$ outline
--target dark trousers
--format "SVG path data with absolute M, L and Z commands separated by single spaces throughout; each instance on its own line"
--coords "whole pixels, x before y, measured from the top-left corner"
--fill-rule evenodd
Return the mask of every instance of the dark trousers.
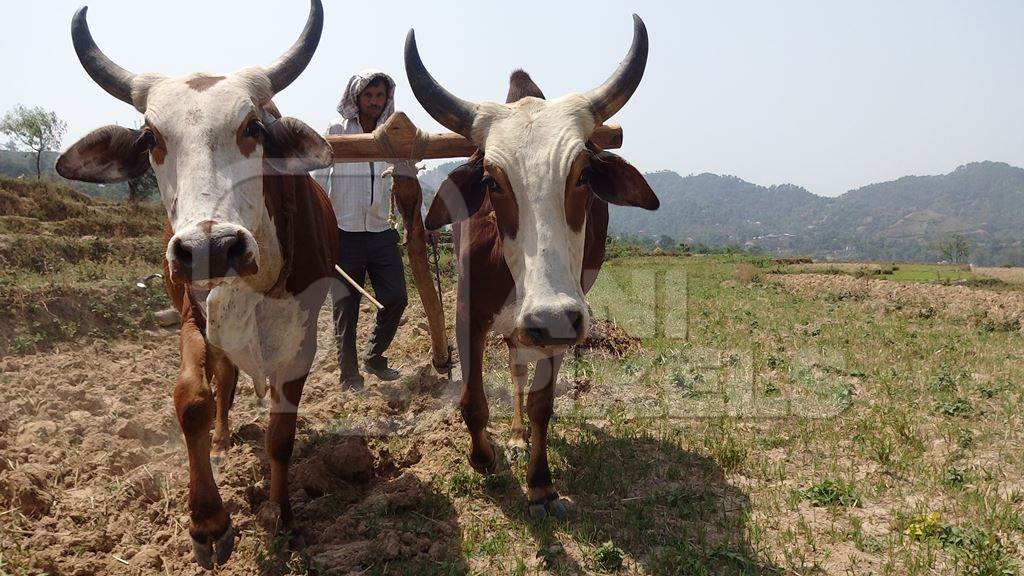
M 384 354 L 395 336 L 403 312 L 407 304 L 407 292 L 404 269 L 398 245 L 399 235 L 395 229 L 381 232 L 350 232 L 339 230 L 340 253 L 338 265 L 362 287 L 368 274 L 376 299 L 385 307 L 377 312 L 375 326 L 363 354 L 363 361 L 375 367 L 381 367 L 385 364 Z M 342 377 L 358 374 L 358 366 L 356 354 L 356 333 L 361 294 L 342 278 L 332 288 L 333 313 L 338 359 Z

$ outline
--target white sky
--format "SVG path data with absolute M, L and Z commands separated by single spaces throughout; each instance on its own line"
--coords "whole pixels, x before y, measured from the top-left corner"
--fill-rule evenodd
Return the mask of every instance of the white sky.
M 415 25 L 421 54 L 428 68 L 449 90 L 466 99 L 503 101 L 511 69 L 526 68 L 549 97 L 588 89 L 602 82 L 623 58 L 631 39 L 631 12 L 638 12 L 647 24 L 651 42 L 646 76 L 635 96 L 612 121 L 624 125 L 626 143 L 621 153 L 640 169 L 732 174 L 759 184 L 795 183 L 823 196 L 905 175 L 944 173 L 973 160 L 996 160 L 1024 166 L 1024 1 L 880 1 L 784 0 L 770 1 L 648 1 L 374 2 L 324 0 L 326 21 L 320 48 L 306 72 L 275 99 L 281 110 L 322 131 L 333 116 L 339 95 L 352 71 L 372 67 L 388 70 L 399 83 L 396 102 L 420 127 L 434 132 L 442 129 L 416 103 L 405 80 L 402 52 L 406 30 Z M 180 0 L 160 3 L 119 0 L 91 0 L 89 22 L 98 45 L 119 64 L 135 72 L 156 71 L 175 76 L 196 71 L 223 72 L 273 62 L 297 37 L 309 9 L 304 0 Z M 83 0 L 37 0 L 3 5 L 4 34 L 0 34 L 1 113 L 19 103 L 52 109 L 69 122 L 65 146 L 92 129 L 110 123 L 135 126 L 142 117 L 98 88 L 80 67 L 70 42 L 70 18 Z

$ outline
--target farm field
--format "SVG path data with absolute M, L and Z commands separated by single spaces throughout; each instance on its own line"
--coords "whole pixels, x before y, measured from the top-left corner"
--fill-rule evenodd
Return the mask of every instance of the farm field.
M 776 266 L 773 271 L 784 273 L 807 274 L 806 273 L 851 275 L 861 277 L 868 276 L 903 282 L 921 282 L 955 284 L 965 284 L 996 289 L 1004 288 L 1006 284 L 1024 284 L 1024 269 L 1009 267 L 974 267 L 964 264 L 947 264 L 943 265 L 912 263 L 834 262 L 815 262 L 806 264 L 795 264 Z
M 559 387 L 549 449 L 556 484 L 579 508 L 570 521 L 534 520 L 526 515 L 524 463 L 509 452 L 510 466 L 485 479 L 471 471 L 464 454 L 467 437 L 456 407 L 458 386 L 430 371 L 425 321 L 414 297 L 391 354 L 404 378 L 387 384 L 369 378 L 364 392 L 340 392 L 328 313 L 321 314 L 318 356 L 303 397 L 290 491 L 298 523 L 293 534 L 271 534 L 266 523 L 267 464 L 261 447 L 266 413 L 243 376 L 232 413 L 233 446 L 215 474 L 239 535 L 233 557 L 217 574 L 751 574 L 1018 575 L 1024 550 L 1024 350 L 1021 345 L 1024 290 L 932 283 L 927 266 L 907 278 L 812 273 L 775 274 L 769 261 L 749 257 L 621 258 L 607 263 L 589 300 L 598 318 L 593 340 L 567 357 Z M 30 227 L 2 231 L 0 257 L 7 257 L 0 287 L 19 298 L 19 308 L 6 312 L 0 376 L 0 568 L 1 574 L 198 574 L 187 532 L 187 458 L 169 400 L 178 365 L 177 331 L 155 326 L 151 313 L 166 304 L 161 290 L 131 291 L 130 280 L 159 269 L 160 247 L 135 249 L 160 231 L 154 216 L 144 234 L 126 230 L 97 239 L 69 235 L 72 247 L 107 241 L 110 251 L 53 268 L 14 260 L 2 242 L 34 242 Z M 512 404 L 503 347 L 491 345 L 486 360 L 492 438 L 507 438 Z M 38 215 L 40 231 L 58 230 L 56 216 Z M 62 219 L 91 219 L 114 208 L 92 206 L 89 213 Z M 361 340 L 371 324 L 364 309 Z
M 994 278 L 1006 283 L 1015 284 L 1020 284 L 1024 283 L 1024 268 L 1018 267 L 972 267 L 972 273 L 979 275 Z

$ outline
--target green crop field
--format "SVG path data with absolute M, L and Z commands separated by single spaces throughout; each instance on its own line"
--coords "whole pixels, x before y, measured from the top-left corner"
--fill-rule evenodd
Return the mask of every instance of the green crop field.
M 1016 574 L 1022 541 L 1021 378 L 1018 331 L 993 330 L 982 323 L 946 318 L 917 307 L 823 292 L 814 297 L 801 296 L 778 285 L 757 260 L 737 258 L 659 258 L 615 260 L 607 264 L 589 300 L 596 312 L 609 300 L 614 318 L 643 338 L 644 352 L 620 358 L 584 356 L 568 359 L 553 446 L 556 479 L 581 505 L 582 521 L 570 527 L 554 524 L 527 531 L 511 523 L 502 550 L 572 544 L 580 558 L 564 570 L 598 569 L 611 541 L 630 572 L 671 574 L 766 573 L 893 574 Z M 504 562 L 488 554 L 488 565 L 497 571 L 515 569 L 517 552 Z M 906 275 L 919 282 L 936 268 L 914 265 Z M 494 356 L 493 383 L 502 388 L 501 357 Z M 485 503 L 490 494 L 483 483 L 475 496 Z

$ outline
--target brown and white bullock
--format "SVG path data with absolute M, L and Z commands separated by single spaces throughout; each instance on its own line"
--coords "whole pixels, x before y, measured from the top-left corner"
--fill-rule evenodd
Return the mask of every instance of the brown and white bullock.
M 235 535 L 213 477 L 210 426 L 215 422 L 212 447 L 222 453 L 230 444 L 228 417 L 240 368 L 251 375 L 261 397 L 269 380 L 271 399 L 265 449 L 271 466 L 270 500 L 279 505 L 282 524 L 292 520 L 287 488 L 288 466 L 293 447 L 297 407 L 316 349 L 316 319 L 326 295 L 336 257 L 335 216 L 323 191 L 306 172 L 332 163 L 332 148 L 314 130 L 294 118 L 281 117 L 270 98 L 293 82 L 310 61 L 322 34 L 323 14 L 320 0 L 314 0 L 301 38 L 276 62 L 267 68 L 250 67 L 228 75 L 193 74 L 182 78 L 130 73 L 107 58 L 92 40 L 83 6 L 72 19 L 72 39 L 80 61 L 91 77 L 111 95 L 137 108 L 146 118 L 140 130 L 107 125 L 88 134 L 61 155 L 56 168 L 63 177 L 93 182 L 120 182 L 154 169 L 168 218 L 165 276 L 167 290 L 182 316 L 180 374 L 173 392 L 174 406 L 188 448 L 190 533 L 197 562 L 208 569 L 229 559 Z
M 640 173 L 618 156 L 598 149 L 588 142 L 593 130 L 627 103 L 642 78 L 648 51 L 647 31 L 641 19 L 634 15 L 634 36 L 630 51 L 615 73 L 602 86 L 585 93 L 574 93 L 548 101 L 525 72 L 513 72 L 507 103 L 470 103 L 452 95 L 429 75 L 420 58 L 413 31 L 409 32 L 405 49 L 406 72 L 417 99 L 434 118 L 448 128 L 474 141 L 480 149 L 467 163 L 454 170 L 431 204 L 425 223 L 429 230 L 454 222 L 458 277 L 456 336 L 463 377 L 460 407 L 470 435 L 469 461 L 477 472 L 491 473 L 498 458 L 485 430 L 489 413 L 482 383 L 482 362 L 487 332 L 492 331 L 505 337 L 516 401 L 510 446 L 531 446 L 527 478 L 531 514 L 565 515 L 566 507 L 552 484 L 546 452 L 547 428 L 552 413 L 554 384 L 567 347 L 584 339 L 590 319 L 584 295 L 593 284 L 602 263 L 608 222 L 608 203 L 654 210 L 660 203 Z M 523 392 L 530 362 L 536 362 L 534 380 L 525 401 L 531 427 L 528 439 L 522 420 Z

